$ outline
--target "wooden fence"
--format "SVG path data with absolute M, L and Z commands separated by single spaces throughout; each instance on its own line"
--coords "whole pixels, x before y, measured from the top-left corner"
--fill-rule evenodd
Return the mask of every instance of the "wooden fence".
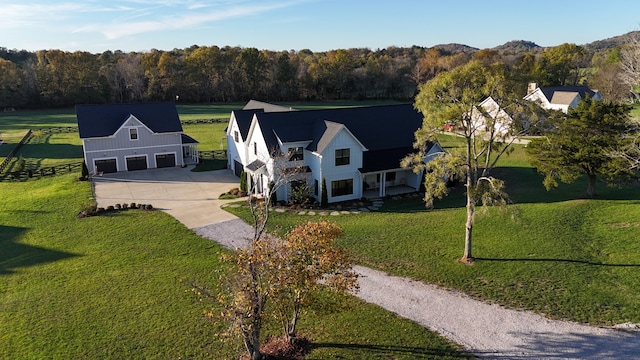
M 227 150 L 216 150 L 212 151 L 199 151 L 199 157 L 202 159 L 217 159 L 226 160 L 227 158 Z
M 24 144 L 32 135 L 32 130 L 29 130 L 11 152 L 7 155 L 5 159 L 0 165 L 0 174 L 3 174 L 2 173 L 9 164 L 13 158 Z
M 184 120 L 180 122 L 184 125 L 193 124 L 218 123 L 226 123 L 230 120 L 226 119 L 195 119 L 193 120 Z
M 75 171 L 81 171 L 83 162 L 78 162 L 76 163 L 71 163 L 58 165 L 47 167 L 43 167 L 36 169 L 28 169 L 20 171 L 15 171 L 9 172 L 0 177 L 0 181 L 15 180 L 27 180 L 33 178 L 38 178 L 46 176 L 53 176 L 58 174 L 67 173 Z
M 36 130 L 44 134 L 67 133 L 71 133 L 79 131 L 77 127 L 59 127 L 55 128 L 47 128 Z

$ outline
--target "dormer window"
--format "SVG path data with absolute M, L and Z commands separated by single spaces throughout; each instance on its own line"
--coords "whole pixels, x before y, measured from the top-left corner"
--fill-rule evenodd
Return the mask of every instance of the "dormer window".
M 302 147 L 294 147 L 288 149 L 289 159 L 289 161 L 300 161 L 304 160 L 304 151 Z
M 129 130 L 130 140 L 136 140 L 138 139 L 138 135 L 137 128 L 130 128 Z

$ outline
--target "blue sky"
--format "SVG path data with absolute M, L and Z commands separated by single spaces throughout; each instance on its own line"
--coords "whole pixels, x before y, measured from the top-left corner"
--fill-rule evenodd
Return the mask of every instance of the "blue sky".
M 553 46 L 568 42 L 580 45 L 640 29 L 640 0 L 591 1 L 543 0 L 532 1 L 506 0 L 485 1 L 455 0 L 432 1 L 428 0 L 159 0 L 0 0 L 0 47 L 33 51 L 44 49 L 79 50 L 97 53 L 107 50 L 146 51 L 153 48 L 167 50 L 192 46 L 237 46 L 273 50 L 301 50 L 324 51 L 333 49 L 363 47 L 374 49 L 417 45 L 427 47 L 448 43 L 460 43 L 479 48 L 490 48 L 512 40 L 530 40 L 542 46 Z

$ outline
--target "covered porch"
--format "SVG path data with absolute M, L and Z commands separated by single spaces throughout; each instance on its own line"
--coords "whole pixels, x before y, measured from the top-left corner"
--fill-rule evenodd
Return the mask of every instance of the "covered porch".
M 387 196 L 392 196 L 415 192 L 419 191 L 421 178 L 421 174 L 416 174 L 412 171 L 407 169 L 395 169 L 363 174 L 363 197 L 368 199 L 375 198 L 381 198 Z
M 186 165 L 199 164 L 199 155 L 198 148 L 199 142 L 191 137 L 185 134 L 181 134 L 182 146 L 182 153 L 184 164 Z

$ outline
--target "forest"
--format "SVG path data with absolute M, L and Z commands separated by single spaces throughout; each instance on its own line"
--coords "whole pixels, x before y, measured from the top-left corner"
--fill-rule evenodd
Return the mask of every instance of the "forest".
M 147 52 L 106 51 L 98 54 L 80 51 L 44 50 L 35 51 L 15 50 L 0 47 L 0 109 L 68 107 L 79 103 L 106 103 L 176 101 L 187 103 L 233 102 L 257 99 L 267 101 L 348 100 L 392 99 L 411 102 L 417 90 L 417 86 L 438 74 L 474 60 L 489 64 L 501 61 L 522 79 L 523 95 L 528 82 L 536 82 L 543 86 L 585 84 L 600 91 L 605 99 L 613 101 L 627 99 L 631 94 L 629 86 L 619 81 L 623 68 L 621 55 L 625 46 L 622 41 L 609 42 L 607 46 L 583 46 L 568 44 L 545 48 L 523 41 L 514 41 L 493 49 L 478 49 L 456 44 L 428 48 L 415 46 L 408 48 L 392 47 L 374 50 L 364 48 L 342 49 L 323 52 L 313 52 L 309 50 L 272 51 L 238 47 L 196 46 L 168 51 L 153 49 Z

